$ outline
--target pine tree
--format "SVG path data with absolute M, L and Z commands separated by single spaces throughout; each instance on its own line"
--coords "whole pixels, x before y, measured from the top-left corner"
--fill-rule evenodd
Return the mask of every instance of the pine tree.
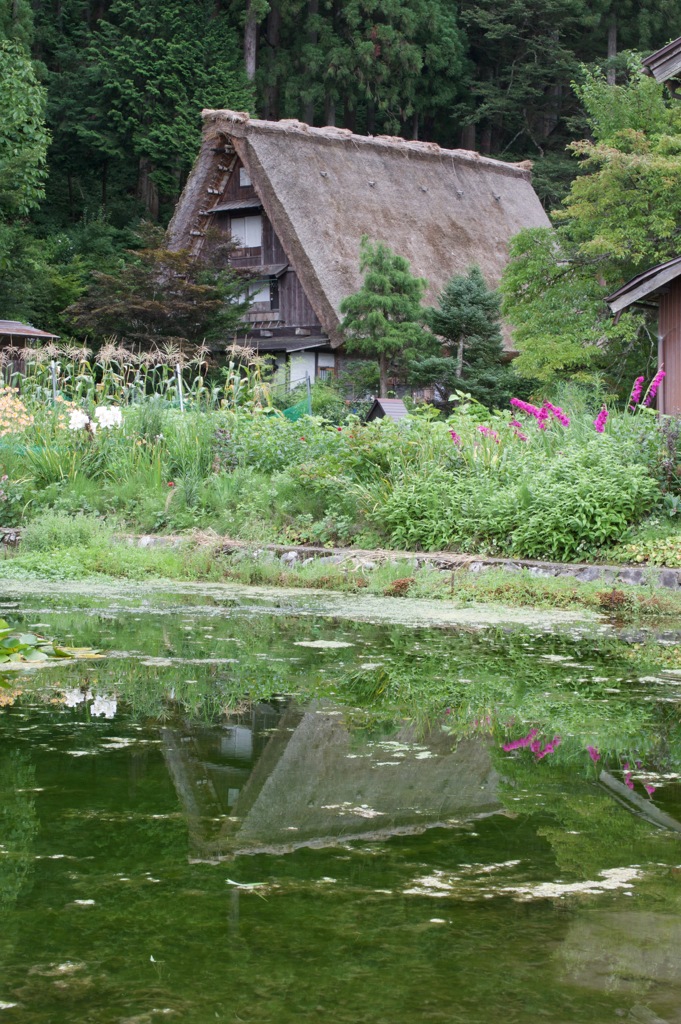
M 360 248 L 360 268 L 364 275 L 364 282 L 359 291 L 343 300 L 340 307 L 344 317 L 341 327 L 348 352 L 356 352 L 378 361 L 380 378 L 380 397 L 387 397 L 389 376 L 399 358 L 413 352 L 425 351 L 432 340 L 423 325 L 423 313 L 421 302 L 426 286 L 426 280 L 413 276 L 407 259 L 396 254 L 382 242 L 373 243 L 364 235 Z
M 418 386 L 434 386 L 444 402 L 453 390 L 464 389 L 488 407 L 501 407 L 518 389 L 516 375 L 504 358 L 504 352 L 500 321 L 500 298 L 496 292 L 488 287 L 479 268 L 473 265 L 466 275 L 455 275 L 445 286 L 439 298 L 438 307 L 426 310 L 426 320 L 434 335 L 439 336 L 445 353 L 431 354 L 409 361 L 409 379 Z

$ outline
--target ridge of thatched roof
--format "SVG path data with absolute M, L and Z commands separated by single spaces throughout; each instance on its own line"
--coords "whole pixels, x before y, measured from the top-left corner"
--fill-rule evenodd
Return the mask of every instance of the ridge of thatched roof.
M 427 300 L 433 302 L 449 278 L 477 263 L 490 286 L 497 286 L 506 262 L 509 239 L 524 227 L 548 227 L 549 221 L 531 184 L 530 163 L 510 164 L 468 151 L 441 149 L 437 144 L 384 136 L 364 137 L 336 127 L 316 128 L 291 119 L 274 122 L 251 119 L 247 114 L 224 110 L 205 110 L 201 150 L 168 229 L 169 248 L 189 248 L 205 231 L 207 211 L 219 204 L 214 182 L 224 179 L 228 153 L 235 152 L 246 167 L 266 213 L 326 333 L 337 344 L 340 300 L 360 288 L 359 248 L 362 235 L 384 242 L 409 261 L 414 273 L 429 280 Z

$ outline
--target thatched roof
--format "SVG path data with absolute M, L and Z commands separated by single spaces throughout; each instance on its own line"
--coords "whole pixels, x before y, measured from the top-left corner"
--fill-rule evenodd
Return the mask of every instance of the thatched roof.
M 521 228 L 549 226 L 548 220 L 531 184 L 530 165 L 505 163 L 462 150 L 444 150 L 435 144 L 388 137 L 364 137 L 336 127 L 314 128 L 297 121 L 264 122 L 229 110 L 205 110 L 203 145 L 168 230 L 168 244 L 171 249 L 192 248 L 205 232 L 207 211 L 221 204 L 214 183 L 223 182 L 230 153 L 235 151 L 248 171 L 268 216 L 322 326 L 335 345 L 340 342 L 338 331 L 340 301 L 360 287 L 359 248 L 362 235 L 384 242 L 410 261 L 413 272 L 429 280 L 428 301 L 434 301 L 448 279 L 477 262 L 489 285 L 497 286 L 507 259 L 508 242 Z

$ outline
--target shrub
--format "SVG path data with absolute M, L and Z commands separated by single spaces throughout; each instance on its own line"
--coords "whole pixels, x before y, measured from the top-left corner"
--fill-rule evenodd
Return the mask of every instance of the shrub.
M 86 548 L 94 545 L 107 543 L 111 538 L 112 531 L 100 518 L 83 515 L 70 516 L 59 512 L 45 512 L 26 526 L 22 534 L 22 549 L 31 552 L 44 552 L 62 548 Z

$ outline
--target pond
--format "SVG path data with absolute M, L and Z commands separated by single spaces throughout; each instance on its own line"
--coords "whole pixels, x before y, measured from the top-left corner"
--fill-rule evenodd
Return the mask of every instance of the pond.
M 106 658 L 0 675 L 0 1021 L 30 1024 L 146 1024 L 165 1019 L 200 1024 L 215 1020 L 269 1024 L 325 1020 L 340 1024 L 520 1021 L 681 1023 L 681 649 L 678 635 L 628 632 L 598 622 L 494 622 L 410 620 L 401 601 L 366 603 L 358 620 L 334 598 L 225 588 L 123 588 L 118 593 L 29 589 L 3 592 L 0 613 L 14 624 L 108 652 Z

